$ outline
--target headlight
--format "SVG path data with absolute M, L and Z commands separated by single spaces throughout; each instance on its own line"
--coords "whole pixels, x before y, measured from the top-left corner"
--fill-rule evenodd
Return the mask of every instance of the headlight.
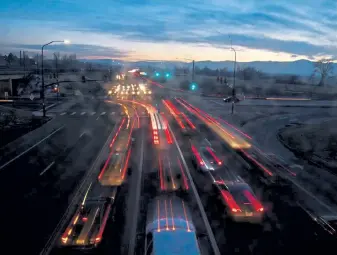
M 108 93 L 110 96 L 112 93 L 111 89 Z
M 141 93 L 138 91 L 137 94 L 138 95 Z
M 149 90 L 148 94 L 152 94 L 151 90 L 150 92 Z

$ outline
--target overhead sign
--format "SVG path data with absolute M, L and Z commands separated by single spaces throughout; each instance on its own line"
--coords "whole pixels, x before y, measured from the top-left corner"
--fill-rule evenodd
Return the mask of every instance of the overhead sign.
M 30 98 L 29 96 L 30 100 L 32 100 L 33 101 L 35 97 L 33 94 L 30 94 Z

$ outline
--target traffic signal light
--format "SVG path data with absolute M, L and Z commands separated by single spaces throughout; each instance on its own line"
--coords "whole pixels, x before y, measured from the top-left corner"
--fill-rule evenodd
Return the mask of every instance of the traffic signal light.
M 159 77 L 160 75 L 159 71 L 158 73 L 157 71 L 155 74 L 156 77 Z
M 167 79 L 168 78 L 170 77 L 170 73 L 166 73 L 165 75 Z
M 190 89 L 194 91 L 197 89 L 197 84 L 196 83 L 192 83 L 190 86 Z

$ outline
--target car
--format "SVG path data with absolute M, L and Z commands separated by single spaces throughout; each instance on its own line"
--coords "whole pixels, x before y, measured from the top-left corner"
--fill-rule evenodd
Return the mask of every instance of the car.
M 197 146 L 195 142 L 191 142 L 192 157 L 192 161 L 196 167 L 198 171 L 205 172 L 212 171 L 221 168 L 223 163 L 217 155 L 216 151 L 213 149 L 210 143 L 207 139 L 203 139 L 205 140 L 201 143 L 201 146 Z
M 224 98 L 223 101 L 227 103 L 233 102 L 236 103 L 240 102 L 240 101 L 237 97 L 229 96 L 231 97 Z
M 101 198 L 93 200 L 87 200 L 85 204 L 84 203 L 78 206 L 78 208 L 69 223 L 66 229 L 62 233 L 60 240 L 59 247 L 57 248 L 66 249 L 76 249 L 85 250 L 92 249 L 98 246 L 102 240 L 103 233 L 105 229 L 107 221 L 109 217 L 113 200 L 109 198 Z
M 169 255 L 173 254 L 178 255 L 183 255 L 187 254 L 192 255 L 197 255 L 201 254 L 196 232 L 196 229 L 191 219 L 192 219 L 191 213 L 185 202 L 176 196 L 160 196 L 153 199 L 148 208 L 148 212 L 146 224 L 146 233 L 144 249 L 144 254 L 147 255 Z
M 184 173 L 185 172 L 176 172 L 176 169 L 169 169 L 165 166 L 161 166 L 159 170 L 161 191 L 164 192 L 178 192 L 182 191 L 183 192 L 187 190 L 189 188 L 187 179 Z M 183 171 L 182 168 L 181 171 Z
M 243 222 L 256 223 L 258 224 L 262 222 L 264 214 L 265 209 L 261 203 L 256 197 L 254 193 L 248 184 L 242 181 L 216 181 L 213 186 L 216 190 L 220 196 L 221 200 L 225 206 L 226 210 L 226 214 L 229 218 L 235 222 Z

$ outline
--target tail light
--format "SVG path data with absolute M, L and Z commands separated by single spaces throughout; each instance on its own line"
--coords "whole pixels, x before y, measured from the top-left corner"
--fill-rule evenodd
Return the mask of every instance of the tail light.
M 256 211 L 261 212 L 265 211 L 264 210 L 263 206 L 262 205 L 248 190 L 244 190 L 243 193 L 250 202 Z
M 232 212 L 241 212 L 241 209 L 240 208 L 233 197 L 228 191 L 222 190 L 221 193 L 228 206 L 229 206 Z
M 196 148 L 195 147 L 193 144 L 191 147 L 193 153 L 198 161 L 200 165 L 204 165 L 205 164 Z

